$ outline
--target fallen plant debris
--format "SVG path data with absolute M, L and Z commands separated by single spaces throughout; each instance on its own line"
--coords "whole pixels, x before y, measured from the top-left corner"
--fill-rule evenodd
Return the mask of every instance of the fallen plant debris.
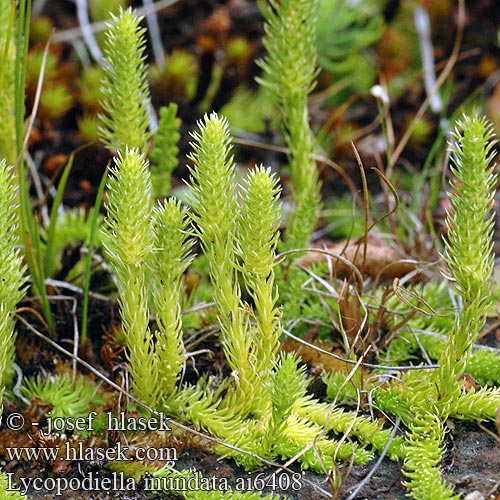
M 332 260 L 331 266 L 339 278 L 344 278 L 352 272 L 352 264 L 356 267 L 363 276 L 368 276 L 374 279 L 388 280 L 392 281 L 395 278 L 402 278 L 418 268 L 418 262 L 405 258 L 395 249 L 373 234 L 369 234 L 367 238 L 360 237 L 352 241 L 340 241 L 335 243 L 329 242 L 322 246 L 319 241 L 317 248 L 326 252 L 312 251 L 296 260 L 295 264 L 301 266 L 310 266 L 316 263 Z M 344 257 L 351 265 L 335 257 L 337 256 Z
M 74 7 L 56 1 L 0 0 L 0 93 L 3 103 L 0 113 L 0 389 L 2 396 L 0 499 L 63 498 L 394 499 L 495 498 L 499 496 L 500 347 L 497 321 L 500 290 L 495 280 L 495 134 L 499 36 L 489 0 L 473 4 L 413 2 L 310 0 L 223 1 L 77 2 Z M 484 21 L 481 36 L 471 26 Z

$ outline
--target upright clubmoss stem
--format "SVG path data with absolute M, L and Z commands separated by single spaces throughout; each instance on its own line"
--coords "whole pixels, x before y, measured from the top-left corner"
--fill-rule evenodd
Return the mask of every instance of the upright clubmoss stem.
M 111 171 L 107 184 L 108 196 L 106 207 L 108 212 L 103 233 L 105 254 L 112 266 L 116 279 L 122 318 L 122 326 L 127 340 L 129 368 L 135 393 L 146 403 L 153 406 L 157 401 L 160 390 L 159 386 L 157 365 L 152 336 L 149 327 L 149 314 L 147 284 L 147 263 L 151 257 L 153 246 L 152 215 L 152 189 L 149 170 L 147 162 L 137 149 L 126 149 L 125 154 L 115 158 L 115 166 Z
M 281 332 L 280 313 L 276 305 L 278 293 L 274 278 L 275 254 L 279 236 L 279 223 L 281 216 L 281 208 L 278 200 L 280 191 L 276 177 L 262 166 L 251 170 L 243 182 L 244 195 L 238 223 L 237 237 L 238 243 L 237 252 L 241 260 L 241 268 L 246 288 L 253 300 L 256 311 L 256 369 L 260 382 L 261 388 L 256 396 L 258 402 L 257 407 L 265 413 L 270 411 L 270 385 L 273 373 L 271 367 L 275 366 Z
M 155 307 L 158 330 L 156 334 L 156 344 L 155 349 L 158 359 L 158 376 L 162 386 L 162 396 L 168 398 L 174 391 L 186 358 L 182 337 L 182 322 L 181 313 L 182 291 L 182 275 L 192 261 L 190 251 L 193 241 L 187 238 L 188 219 L 179 202 L 173 199 L 168 199 L 165 203 L 161 203 L 154 209 L 155 221 L 155 241 L 153 253 L 154 284 L 153 289 L 153 299 Z
M 445 350 L 440 358 L 438 374 L 438 397 L 444 409 L 459 390 L 459 378 L 463 375 L 468 357 L 479 333 L 484 325 L 487 309 L 490 303 L 490 292 L 488 281 L 492 273 L 493 261 L 492 247 L 494 218 L 492 212 L 492 207 L 495 191 L 496 176 L 493 172 L 493 135 L 492 126 L 484 118 L 464 116 L 463 120 L 459 122 L 455 134 L 456 144 L 453 148 L 453 161 L 452 172 L 455 177 L 450 195 L 452 207 L 447 216 L 448 237 L 445 241 L 445 258 L 451 275 L 455 282 L 455 289 L 462 299 L 461 309 L 459 310 Z
M 100 135 L 109 148 L 124 154 L 126 148 L 136 148 L 143 152 L 146 146 L 148 135 L 147 129 L 149 120 L 148 109 L 150 99 L 146 76 L 146 67 L 144 63 L 145 30 L 139 26 L 141 20 L 130 8 L 126 10 L 120 9 L 118 16 L 112 16 L 114 23 L 107 31 L 104 51 L 105 63 L 105 77 L 102 83 L 103 95 L 101 104 L 106 113 L 101 115 Z
M 311 159 L 314 151 L 314 138 L 309 125 L 307 98 L 313 87 L 317 72 L 315 39 L 318 5 L 318 0 L 270 0 L 263 12 L 266 19 L 264 45 L 268 54 L 259 64 L 265 72 L 259 81 L 271 90 L 282 114 L 282 128 L 285 140 L 290 152 L 288 156 L 290 165 L 292 197 L 295 205 L 288 222 L 284 245 L 286 249 L 306 247 L 318 219 L 319 205 L 319 177 L 315 160 Z
M 4 387 L 10 383 L 14 372 L 14 359 L 15 343 L 14 320 L 13 316 L 17 304 L 21 299 L 25 291 L 24 265 L 18 247 L 19 242 L 18 233 L 17 208 L 15 203 L 16 193 L 14 181 L 13 168 L 6 165 L 5 160 L 0 160 L 0 167 L 0 294 L 0 394 Z
M 0 0 L 0 99 L 2 103 L 0 107 L 0 158 L 5 158 L 9 164 L 14 164 L 16 159 L 15 112 L 15 46 L 13 41 L 13 37 L 15 13 L 15 4 L 10 0 Z
M 191 171 L 193 220 L 204 252 L 208 259 L 211 279 L 221 327 L 221 338 L 224 352 L 232 371 L 235 389 L 228 397 L 228 404 L 234 408 L 238 408 L 243 415 L 247 414 L 252 408 L 256 383 L 256 355 L 255 340 L 249 328 L 249 316 L 241 301 L 241 292 L 237 277 L 236 246 L 235 237 L 237 210 L 234 179 L 235 175 L 227 120 L 212 113 L 199 123 L 199 133 L 194 133 L 193 152 L 191 158 L 195 164 Z

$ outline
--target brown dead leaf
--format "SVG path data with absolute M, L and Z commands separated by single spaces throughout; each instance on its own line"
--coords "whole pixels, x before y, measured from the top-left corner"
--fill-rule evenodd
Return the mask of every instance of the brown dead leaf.
M 68 155 L 60 153 L 62 154 L 56 154 L 50 157 L 44 162 L 42 167 L 43 171 L 46 175 L 51 176 L 55 174 L 59 169 L 65 165 L 68 159 Z
M 311 367 L 311 371 L 315 373 L 321 373 L 322 371 L 331 372 L 339 372 L 347 374 L 352 370 L 352 365 L 346 363 L 328 354 L 317 350 L 316 347 L 340 357 L 344 357 L 346 355 L 337 348 L 335 343 L 327 340 L 323 341 L 319 339 L 315 339 L 309 342 L 310 346 L 307 345 L 291 338 L 287 338 L 283 343 L 281 349 L 285 352 L 295 352 L 302 360 L 302 362 L 307 364 Z M 357 369 L 363 369 L 361 366 Z
M 369 235 L 366 239 L 366 252 L 364 246 L 364 238 L 360 237 L 350 242 L 324 243 L 316 248 L 329 251 L 329 253 L 343 257 L 356 266 L 362 275 L 387 280 L 402 277 L 417 267 L 417 262 L 402 259 L 400 254 L 393 248 L 374 235 Z M 347 276 L 353 271 L 346 263 L 322 253 L 312 251 L 297 260 L 296 264 L 307 267 L 317 262 L 324 262 L 331 258 L 333 267 L 338 277 L 342 278 Z

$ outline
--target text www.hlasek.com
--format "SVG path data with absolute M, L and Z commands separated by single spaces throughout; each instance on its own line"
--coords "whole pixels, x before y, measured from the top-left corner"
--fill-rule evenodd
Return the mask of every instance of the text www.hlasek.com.
M 10 461 L 14 460 L 21 461 L 53 461 L 59 458 L 65 461 L 103 461 L 158 460 L 173 463 L 177 461 L 177 449 L 169 447 L 167 448 L 139 447 L 133 449 L 133 456 L 125 455 L 130 448 L 122 446 L 120 442 L 115 447 L 109 448 L 98 448 L 84 447 L 83 443 L 79 442 L 76 447 L 67 447 L 61 452 L 60 446 L 50 447 L 5 447 Z

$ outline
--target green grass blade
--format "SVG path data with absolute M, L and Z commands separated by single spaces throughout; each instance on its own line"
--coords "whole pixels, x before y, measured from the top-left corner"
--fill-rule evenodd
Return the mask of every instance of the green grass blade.
M 74 156 L 71 155 L 68 162 L 65 167 L 60 180 L 58 186 L 51 210 L 44 261 L 44 267 L 46 276 L 51 276 L 53 272 L 55 247 L 55 236 L 58 220 L 57 221 L 58 214 L 58 210 L 62 202 L 63 194 L 66 186 L 67 180 L 73 164 Z

